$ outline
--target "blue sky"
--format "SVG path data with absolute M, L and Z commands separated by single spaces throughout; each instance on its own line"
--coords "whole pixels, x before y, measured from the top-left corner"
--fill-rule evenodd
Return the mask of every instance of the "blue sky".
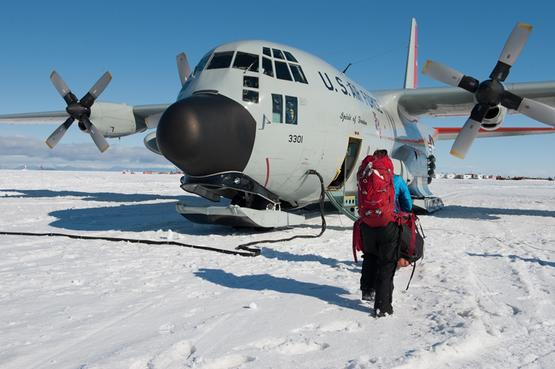
M 483 80 L 489 75 L 510 32 L 517 21 L 532 23 L 535 29 L 506 82 L 555 80 L 554 61 L 555 6 L 543 1 L 463 2 L 430 1 L 405 4 L 400 2 L 338 1 L 303 2 L 298 1 L 250 2 L 213 1 L 207 2 L 163 1 L 145 3 L 126 1 L 111 2 L 102 0 L 91 2 L 12 2 L 3 5 L 0 14 L 0 114 L 64 109 L 64 103 L 50 83 L 49 74 L 55 68 L 78 96 L 86 92 L 106 69 L 112 72 L 114 78 L 100 100 L 134 104 L 167 103 L 174 101 L 180 86 L 175 64 L 175 54 L 186 51 L 193 66 L 208 49 L 219 44 L 240 39 L 264 39 L 291 45 L 312 53 L 341 69 L 350 62 L 364 60 L 350 67 L 349 76 L 370 90 L 400 88 L 402 84 L 410 19 L 416 16 L 419 26 L 419 57 L 420 67 L 430 57 Z M 464 162 L 448 155 L 451 142 L 440 142 L 437 146 L 438 168 L 443 171 L 475 171 L 491 173 L 555 176 L 555 135 L 477 140 Z M 0 153 L 11 162 L 41 160 L 47 165 L 52 155 L 42 142 L 56 126 L 28 126 L 0 125 Z M 89 136 L 72 127 L 59 146 L 58 161 L 69 160 L 74 147 L 82 147 L 94 167 L 107 159 L 84 145 L 94 147 Z M 142 145 L 143 133 L 132 137 L 109 141 L 119 154 L 122 162 L 127 163 Z M 28 159 L 24 151 L 12 156 L 5 143 L 14 138 L 27 139 Z M 520 115 L 507 118 L 504 126 L 544 126 Z M 425 123 L 435 126 L 463 126 L 464 118 L 452 119 L 426 119 Z M 160 158 L 141 154 L 135 165 L 157 166 L 166 163 Z M 420 88 L 441 85 L 420 74 Z M 118 155 L 111 154 L 110 161 L 118 161 Z

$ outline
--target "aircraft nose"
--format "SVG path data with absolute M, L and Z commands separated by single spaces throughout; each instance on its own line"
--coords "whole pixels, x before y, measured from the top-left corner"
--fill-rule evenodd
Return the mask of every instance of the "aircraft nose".
M 253 149 L 256 131 L 256 122 L 250 113 L 240 104 L 231 99 L 221 95 L 211 94 L 198 94 L 176 102 L 168 107 L 159 120 L 156 137 L 158 146 L 163 155 L 185 173 L 194 176 L 202 176 L 225 171 L 243 171 L 248 163 Z

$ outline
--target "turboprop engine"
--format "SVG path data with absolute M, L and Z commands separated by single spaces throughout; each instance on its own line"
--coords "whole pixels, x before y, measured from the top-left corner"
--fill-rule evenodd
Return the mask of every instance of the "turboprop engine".
M 500 105 L 498 105 L 489 109 L 486 115 L 481 124 L 481 128 L 488 131 L 493 131 L 500 128 L 507 113 L 508 109 Z
M 96 102 L 91 108 L 91 114 L 90 119 L 95 122 L 95 124 L 99 131 L 106 137 L 120 137 L 140 132 L 145 131 L 147 127 L 143 119 L 135 115 L 131 106 L 125 104 L 121 104 L 102 102 Z M 79 123 L 79 128 L 84 131 L 86 128 Z

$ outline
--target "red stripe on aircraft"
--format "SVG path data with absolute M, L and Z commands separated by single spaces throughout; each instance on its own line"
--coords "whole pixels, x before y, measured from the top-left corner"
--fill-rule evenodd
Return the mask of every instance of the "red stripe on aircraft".
M 504 133 L 525 132 L 548 132 L 555 131 L 555 128 L 542 128 L 534 127 L 530 128 L 510 127 L 505 128 L 500 128 L 493 131 L 484 130 L 483 128 L 480 128 L 479 132 L 499 132 Z M 442 134 L 452 134 L 460 132 L 461 128 L 453 127 L 435 127 L 436 132 L 441 135 Z

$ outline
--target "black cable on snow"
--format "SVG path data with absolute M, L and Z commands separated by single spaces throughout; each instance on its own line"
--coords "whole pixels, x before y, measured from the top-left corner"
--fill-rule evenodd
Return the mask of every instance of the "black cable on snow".
M 163 241 L 143 239 L 137 239 L 121 237 L 93 236 L 50 232 L 41 233 L 35 232 L 16 232 L 0 231 L 0 235 L 17 236 L 57 237 L 64 237 L 73 239 L 94 240 L 100 240 L 114 242 L 125 242 L 137 244 L 160 245 L 166 245 L 190 248 L 195 249 L 209 251 L 246 257 L 254 257 L 260 255 L 261 249 L 252 246 L 263 243 L 271 243 L 284 242 L 300 238 L 316 238 L 321 236 L 326 230 L 326 223 L 324 215 L 324 202 L 325 190 L 322 176 L 314 170 L 308 170 L 307 175 L 317 175 L 321 183 L 320 206 L 320 211 L 322 222 L 322 227 L 320 233 L 316 235 L 298 235 L 283 239 L 254 241 L 242 244 L 231 250 L 207 246 L 188 244 L 175 241 Z

